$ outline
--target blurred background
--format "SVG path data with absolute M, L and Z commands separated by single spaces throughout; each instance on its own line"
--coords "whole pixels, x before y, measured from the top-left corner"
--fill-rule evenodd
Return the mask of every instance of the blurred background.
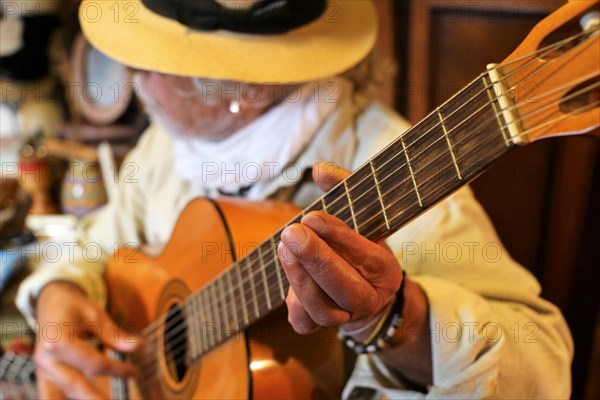
M 0 27 L 0 160 L 2 165 L 0 235 L 2 262 L 0 266 L 0 301 L 1 346 L 26 352 L 32 341 L 31 332 L 13 306 L 17 285 L 33 266 L 23 263 L 22 251 L 33 253 L 42 249 L 47 238 L 70 238 L 77 218 L 102 205 L 110 196 L 120 163 L 148 122 L 135 96 L 129 70 L 92 48 L 80 33 L 76 16 L 78 1 L 2 1 Z M 476 194 L 492 218 L 501 238 L 513 257 L 532 272 L 542 284 L 544 297 L 559 306 L 566 318 L 575 340 L 575 358 L 573 364 L 573 398 L 600 398 L 600 298 L 596 287 L 599 283 L 600 257 L 596 247 L 600 241 L 600 140 L 587 137 L 571 137 L 541 141 L 516 150 L 502 159 L 472 184 Z M 510 1 L 375 0 L 381 23 L 377 50 L 388 64 L 397 66 L 396 78 L 382 86 L 381 100 L 415 123 L 483 71 L 488 63 L 500 62 L 511 53 L 536 23 L 565 2 L 550 0 Z

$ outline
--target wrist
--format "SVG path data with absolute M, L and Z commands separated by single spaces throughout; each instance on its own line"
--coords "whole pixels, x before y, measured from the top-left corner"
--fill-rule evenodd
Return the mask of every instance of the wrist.
M 407 281 L 405 292 L 406 301 L 403 321 L 401 326 L 396 331 L 393 346 L 375 354 L 396 377 L 409 380 L 423 387 L 433 383 L 431 339 L 429 324 L 429 304 L 426 294 L 418 283 L 411 281 Z
M 405 289 L 406 285 L 405 272 L 402 273 L 403 278 L 399 289 L 392 298 L 378 315 L 360 328 L 350 331 L 346 329 L 340 329 L 340 338 L 344 341 L 345 345 L 352 349 L 359 354 L 377 352 L 394 344 L 394 339 L 398 328 L 402 322 L 405 299 Z
M 382 319 L 384 313 L 393 300 L 393 297 L 378 313 L 364 320 L 355 321 L 351 322 L 339 327 L 339 331 L 340 335 L 354 338 L 356 340 L 361 341 L 365 341 L 372 333 L 376 328 L 377 323 Z

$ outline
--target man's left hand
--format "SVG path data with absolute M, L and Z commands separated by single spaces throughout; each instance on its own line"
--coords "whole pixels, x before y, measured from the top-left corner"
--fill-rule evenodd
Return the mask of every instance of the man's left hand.
M 392 252 L 384 242 L 375 243 L 358 234 L 342 221 L 335 217 L 322 212 L 310 212 L 297 224 L 290 225 L 281 233 L 281 242 L 278 249 L 279 257 L 291 287 L 287 295 L 288 318 L 295 331 L 302 334 L 309 333 L 321 327 L 339 326 L 349 331 L 359 329 L 377 317 L 398 289 L 402 279 L 402 270 Z M 347 171 L 337 168 L 332 168 L 330 164 L 319 163 L 315 166 L 313 177 L 318 185 L 324 192 L 349 175 Z

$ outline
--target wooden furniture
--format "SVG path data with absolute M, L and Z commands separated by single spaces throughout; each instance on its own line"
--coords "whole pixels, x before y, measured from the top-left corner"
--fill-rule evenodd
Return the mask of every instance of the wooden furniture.
M 594 250 L 600 238 L 600 212 L 593 204 L 599 204 L 600 180 L 600 139 L 577 137 L 544 141 L 519 149 L 501 160 L 472 185 L 478 198 L 487 210 L 510 254 L 536 275 L 543 287 L 542 295 L 559 306 L 565 315 L 575 340 L 576 350 L 573 366 L 573 396 L 584 397 L 587 377 L 598 376 L 598 372 L 588 371 L 594 330 L 598 316 L 600 301 L 592 282 L 598 282 L 597 268 L 600 264 L 598 252 Z M 537 22 L 566 1 L 551 0 L 519 2 L 515 1 L 478 1 L 415 0 L 404 2 L 394 2 L 396 56 L 399 64 L 399 75 L 396 88 L 396 107 L 414 123 L 419 120 L 485 69 L 487 63 L 502 61 Z

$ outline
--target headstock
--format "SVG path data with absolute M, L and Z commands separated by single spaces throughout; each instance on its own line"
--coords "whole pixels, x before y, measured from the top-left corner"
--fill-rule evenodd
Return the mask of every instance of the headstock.
M 600 136 L 600 1 L 571 1 L 547 17 L 536 26 L 518 48 L 496 68 L 512 101 L 511 107 L 516 115 L 514 124 L 518 126 L 518 138 L 514 142 L 526 142 L 552 136 L 586 133 Z

